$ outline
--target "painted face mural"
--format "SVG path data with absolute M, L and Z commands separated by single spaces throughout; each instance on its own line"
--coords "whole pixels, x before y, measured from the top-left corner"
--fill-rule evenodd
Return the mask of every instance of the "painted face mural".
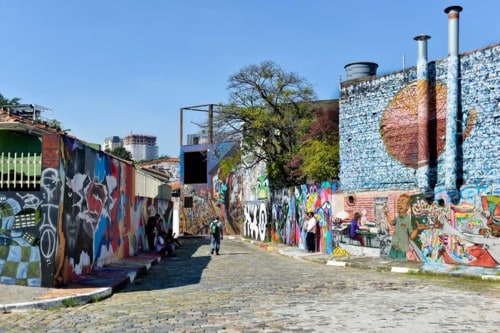
M 67 180 L 66 185 L 63 204 L 63 230 L 66 243 L 66 247 L 65 252 L 66 256 L 74 259 L 75 263 L 79 263 L 81 254 L 83 252 L 92 259 L 92 251 L 93 229 L 91 215 L 86 212 L 88 207 L 86 191 L 90 183 L 87 175 L 77 174 L 72 178 Z
M 225 183 L 221 180 L 219 180 L 218 183 L 218 191 L 219 189 L 218 202 L 220 203 L 224 203 L 226 202 L 226 198 L 228 187 L 226 183 Z
M 105 202 L 106 198 L 106 189 L 103 184 L 93 183 L 89 183 L 87 190 L 86 188 L 87 211 L 86 213 L 93 226 L 94 231 L 95 230 L 104 207 Z
M 269 196 L 269 180 L 267 175 L 264 175 L 257 178 L 257 199 L 267 199 Z

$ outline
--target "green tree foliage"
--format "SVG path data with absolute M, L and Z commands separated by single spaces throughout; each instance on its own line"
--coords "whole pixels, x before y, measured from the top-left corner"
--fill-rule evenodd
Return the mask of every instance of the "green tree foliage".
M 214 127 L 230 135 L 239 132 L 242 142 L 242 151 L 245 161 L 252 161 L 252 165 L 264 161 L 268 168 L 268 175 L 273 186 L 281 186 L 295 184 L 296 180 L 288 166 L 294 153 L 299 150 L 299 138 L 310 123 L 313 113 L 310 102 L 315 99 L 315 94 L 312 88 L 305 80 L 294 73 L 288 73 L 271 61 L 265 61 L 260 64 L 247 66 L 229 78 L 230 104 L 219 111 L 216 117 Z
M 132 160 L 132 156 L 130 152 L 128 151 L 123 147 L 118 147 L 110 151 L 105 151 L 112 155 L 124 160 L 128 160 L 130 161 Z
M 338 178 L 339 166 L 339 134 L 338 101 L 316 102 L 314 117 L 307 130 L 302 137 L 302 141 L 297 152 L 292 158 L 289 164 L 289 168 L 294 176 L 302 181 L 311 180 L 316 181 L 333 180 Z
M 19 105 L 19 103 L 21 99 L 16 97 L 16 98 L 9 99 L 4 97 L 1 93 L 0 96 L 0 106 L 13 105 Z
M 241 164 L 241 151 L 238 151 L 224 159 L 220 162 L 219 171 L 219 177 L 220 179 L 224 179 Z
M 55 119 L 51 119 L 47 121 L 47 125 L 50 127 L 54 128 L 60 131 L 61 129 L 62 131 L 62 126 L 63 126 L 61 122 Z

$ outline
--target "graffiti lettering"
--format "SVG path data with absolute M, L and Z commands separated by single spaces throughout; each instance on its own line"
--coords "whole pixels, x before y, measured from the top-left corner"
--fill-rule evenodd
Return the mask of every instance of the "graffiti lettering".
M 42 211 L 42 220 L 40 225 L 41 243 L 40 250 L 41 254 L 46 260 L 50 261 L 56 250 L 57 243 L 56 241 L 57 225 L 59 213 L 59 186 L 60 188 L 59 174 L 57 170 L 52 168 L 42 170 L 41 181 L 41 190 L 46 203 L 41 205 Z
M 264 241 L 266 236 L 267 218 L 267 212 L 265 202 L 256 203 L 246 204 L 244 208 L 244 235 L 256 240 Z

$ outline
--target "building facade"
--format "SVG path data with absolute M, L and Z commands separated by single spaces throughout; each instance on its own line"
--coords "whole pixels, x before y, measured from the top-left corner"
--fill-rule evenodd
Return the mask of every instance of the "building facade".
M 427 35 L 415 36 L 418 58 L 416 67 L 378 77 L 372 75 L 346 81 L 341 84 L 340 109 L 340 187 L 346 210 L 351 213 L 366 211 L 366 219 L 374 223 L 378 229 L 382 256 L 433 263 L 459 264 L 473 266 L 496 267 L 500 262 L 500 149 L 500 110 L 498 86 L 500 73 L 500 43 L 461 54 L 452 47 L 458 45 L 457 28 L 460 6 L 447 7 L 450 31 L 449 57 L 431 62 L 427 61 Z
M 123 137 L 123 146 L 126 150 L 130 152 L 134 161 L 148 160 L 158 158 L 158 147 L 156 143 L 156 136 L 140 134 L 131 134 Z
M 111 136 L 113 137 L 108 137 L 104 139 L 103 148 L 104 151 L 111 151 L 117 148 L 122 147 L 123 147 L 123 141 L 120 137 L 116 136 Z

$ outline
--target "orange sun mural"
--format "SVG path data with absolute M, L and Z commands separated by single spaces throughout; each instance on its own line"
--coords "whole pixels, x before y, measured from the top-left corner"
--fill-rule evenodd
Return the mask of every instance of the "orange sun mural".
M 418 111 L 417 90 L 417 84 L 413 83 L 400 90 L 389 103 L 383 114 L 380 125 L 380 130 L 382 138 L 389 154 L 405 165 L 412 168 L 417 168 L 418 154 L 418 128 L 417 115 Z M 439 83 L 430 87 L 429 94 L 428 140 L 427 148 L 431 160 L 435 160 L 442 152 L 445 146 L 446 116 L 446 103 L 447 93 L 445 85 Z

